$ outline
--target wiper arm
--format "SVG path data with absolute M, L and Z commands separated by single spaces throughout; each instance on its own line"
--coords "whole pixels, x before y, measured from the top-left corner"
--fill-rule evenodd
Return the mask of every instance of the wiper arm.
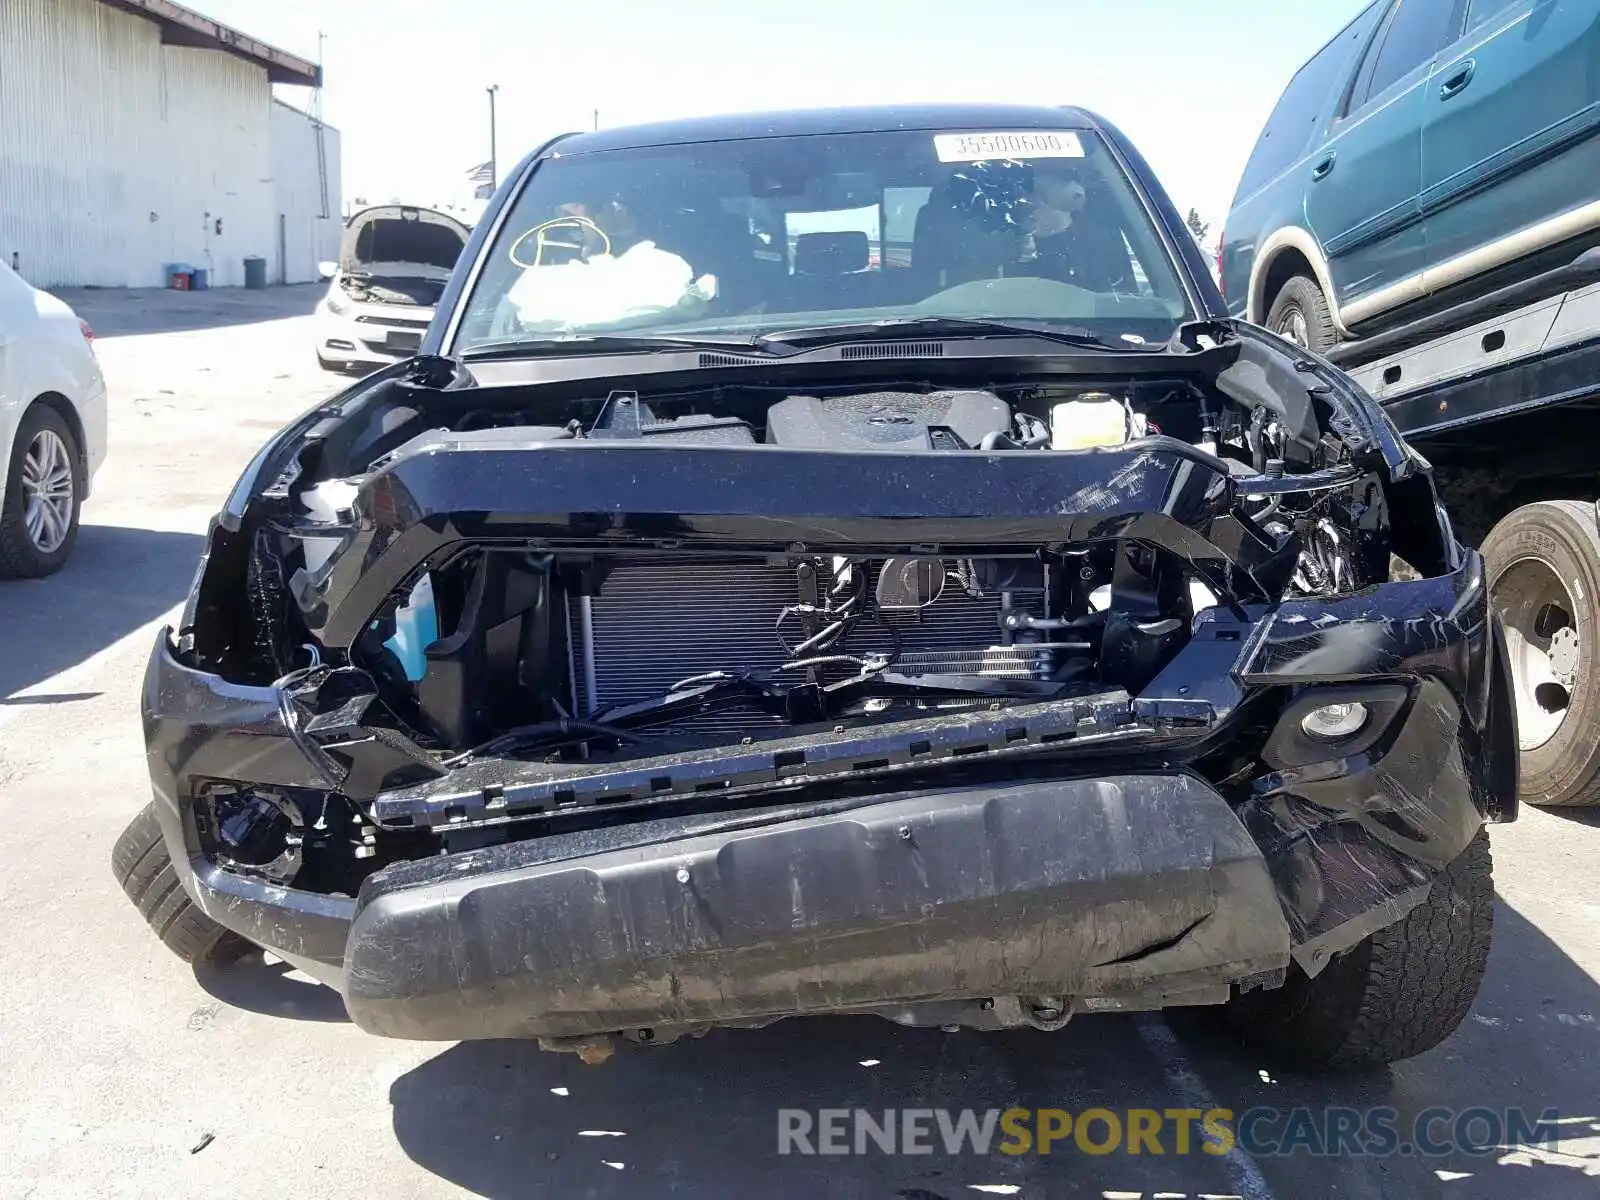
M 866 323 L 808 327 L 769 332 L 754 339 L 756 348 L 771 350 L 781 349 L 796 350 L 837 342 L 900 338 L 905 336 L 1034 338 L 1080 348 L 1112 352 L 1137 352 L 1138 348 L 1106 341 L 1082 327 L 1053 325 L 1041 322 L 1017 322 L 986 318 L 920 317 Z
M 523 336 L 479 343 L 461 352 L 460 357 L 466 361 L 505 358 L 582 355 L 586 354 L 704 350 L 730 351 L 762 357 L 771 353 L 751 339 L 739 337 L 619 335 L 598 334 L 594 335 L 567 335 L 547 337 Z

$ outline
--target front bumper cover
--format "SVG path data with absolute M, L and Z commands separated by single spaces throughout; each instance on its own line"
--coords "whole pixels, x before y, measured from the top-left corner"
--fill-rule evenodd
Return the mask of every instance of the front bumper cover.
M 912 795 L 843 813 L 551 862 L 458 864 L 459 870 L 427 883 L 366 888 L 349 940 L 344 995 L 354 1021 L 371 1032 L 409 1038 L 571 1037 L 637 1027 L 667 1028 L 945 1000 L 1021 996 L 1077 996 L 1138 1008 L 1223 989 L 1232 981 L 1281 969 L 1288 963 L 1289 933 L 1262 856 L 1220 796 L 1190 775 L 1149 775 Z
M 181 664 L 163 634 L 147 671 L 143 713 L 158 812 L 183 884 L 207 914 L 341 989 L 357 1023 L 380 1034 L 424 1038 L 515 1036 L 579 1037 L 621 1029 L 757 1022 L 802 1012 L 880 1011 L 1033 996 L 1076 997 L 1082 1007 L 1137 1007 L 1221 1000 L 1231 985 L 1269 980 L 1294 958 L 1308 973 L 1419 902 L 1433 876 L 1463 849 L 1484 819 L 1515 815 L 1515 731 L 1503 660 L 1475 554 L 1456 572 L 1328 602 L 1286 602 L 1242 625 L 1203 632 L 1126 709 L 1130 727 L 1183 728 L 1212 748 L 1246 735 L 1248 701 L 1263 689 L 1374 689 L 1392 705 L 1383 736 L 1347 756 L 1310 762 L 1292 743 L 1293 705 L 1259 750 L 1266 768 L 1226 798 L 1191 769 L 1153 762 L 1147 745 L 1087 760 L 1072 748 L 990 762 L 987 779 L 960 789 L 868 772 L 820 802 L 782 791 L 737 810 L 629 822 L 392 864 L 369 877 L 355 899 L 284 888 L 219 869 L 201 853 L 191 804 L 199 780 L 331 790 L 327 761 L 308 755 L 279 689 L 235 685 Z

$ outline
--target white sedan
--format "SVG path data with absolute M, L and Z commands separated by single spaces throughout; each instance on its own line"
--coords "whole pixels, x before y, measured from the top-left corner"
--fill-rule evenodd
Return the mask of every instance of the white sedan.
M 344 232 L 339 263 L 322 263 L 322 276 L 331 283 L 314 316 L 317 362 L 327 370 L 367 369 L 411 357 L 418 349 L 454 265 L 470 234 L 466 226 L 444 213 L 410 206 L 386 205 L 362 210 L 351 217 Z
M 0 452 L 0 578 L 34 578 L 54 574 L 66 561 L 76 540 L 80 509 L 105 454 L 107 415 L 106 387 L 92 345 L 93 333 L 66 303 L 31 286 L 0 263 Z

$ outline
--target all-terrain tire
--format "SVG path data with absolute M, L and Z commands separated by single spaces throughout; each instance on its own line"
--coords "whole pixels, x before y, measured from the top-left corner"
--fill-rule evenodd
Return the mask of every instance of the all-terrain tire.
M 1316 281 L 1302 274 L 1290 278 L 1279 290 L 1271 302 L 1265 323 L 1266 328 L 1299 344 L 1317 354 L 1323 354 L 1337 345 L 1340 339 L 1326 298 Z
M 1515 589 L 1504 581 L 1513 567 L 1529 560 L 1542 564 L 1564 587 L 1575 633 L 1576 653 L 1575 677 L 1562 723 L 1547 742 L 1521 752 L 1519 796 L 1531 804 L 1547 807 L 1576 807 L 1600 805 L 1600 742 L 1594 734 L 1600 726 L 1600 529 L 1594 503 L 1559 500 L 1528 504 L 1507 514 L 1489 533 L 1480 545 L 1495 607 L 1508 626 L 1514 624 L 1511 610 L 1516 607 Z
M 1379 931 L 1333 961 L 1313 979 L 1293 967 L 1283 988 L 1248 992 L 1229 1003 L 1229 1014 L 1245 1039 L 1288 1061 L 1311 1067 L 1349 1069 L 1376 1067 L 1412 1057 L 1436 1046 L 1457 1028 L 1469 1011 L 1487 967 L 1493 916 L 1492 866 L 1487 832 L 1481 829 L 1467 849 L 1436 878 L 1427 898 L 1403 920 Z
M 186 963 L 234 961 L 251 950 L 251 943 L 208 917 L 194 904 L 183 887 L 165 845 L 153 804 L 148 805 L 131 821 L 116 842 L 112 857 L 113 870 L 119 884 L 164 944 Z
M 22 579 L 43 578 L 60 570 L 71 554 L 77 537 L 84 486 L 84 477 L 81 448 L 63 415 L 47 403 L 35 403 L 23 416 L 18 425 L 14 441 L 9 449 L 10 461 L 0 513 L 0 579 Z M 29 535 L 25 522 L 25 501 L 22 476 L 24 459 L 33 440 L 44 430 L 52 431 L 61 441 L 71 461 L 72 507 L 68 529 L 60 545 L 47 552 L 40 549 Z

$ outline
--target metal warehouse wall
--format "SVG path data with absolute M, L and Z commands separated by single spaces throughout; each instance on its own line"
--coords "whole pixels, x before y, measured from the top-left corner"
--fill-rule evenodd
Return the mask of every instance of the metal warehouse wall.
M 270 89 L 265 70 L 225 53 L 161 45 L 157 25 L 91 0 L 0 0 L 0 255 L 18 257 L 22 275 L 37 285 L 157 286 L 165 282 L 164 264 L 180 261 L 210 269 L 215 286 L 242 285 L 244 255 L 274 255 L 276 222 L 270 179 L 269 123 Z
M 275 100 L 269 113 L 275 232 L 269 263 L 269 277 L 273 282 L 294 283 L 317 281 L 319 261 L 337 261 L 343 227 L 341 212 L 340 137 L 338 130 L 322 124 L 323 152 L 326 165 L 326 193 L 318 172 L 317 125 L 309 115 Z

